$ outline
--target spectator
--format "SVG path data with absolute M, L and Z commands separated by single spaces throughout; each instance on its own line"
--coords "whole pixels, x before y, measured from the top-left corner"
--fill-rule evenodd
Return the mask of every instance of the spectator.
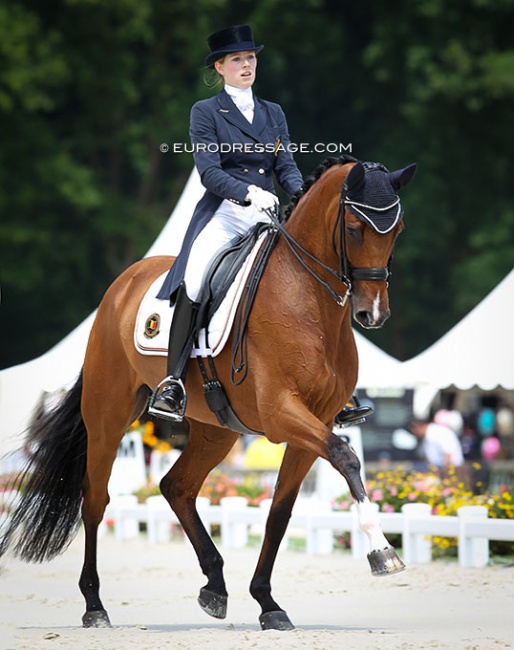
M 449 468 L 450 466 L 457 467 L 461 466 L 464 462 L 462 450 L 458 437 L 452 429 L 444 425 L 420 420 L 414 420 L 411 424 L 411 432 L 420 440 L 422 449 L 428 464 L 442 470 Z

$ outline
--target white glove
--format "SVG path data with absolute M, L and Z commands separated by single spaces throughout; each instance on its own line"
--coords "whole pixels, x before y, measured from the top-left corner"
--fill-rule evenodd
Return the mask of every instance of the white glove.
M 274 194 L 259 187 L 251 184 L 248 188 L 248 193 L 245 198 L 259 211 L 274 209 L 279 203 L 278 197 Z

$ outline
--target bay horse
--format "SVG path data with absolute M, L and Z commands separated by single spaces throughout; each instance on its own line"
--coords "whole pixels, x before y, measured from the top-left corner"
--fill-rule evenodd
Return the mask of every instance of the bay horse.
M 374 575 L 392 574 L 405 568 L 383 534 L 360 477 L 360 461 L 345 439 L 333 433 L 334 418 L 355 391 L 359 363 L 351 325 L 351 316 L 366 329 L 380 327 L 389 316 L 388 289 L 389 266 L 396 237 L 404 227 L 397 191 L 412 179 L 416 164 L 391 173 L 378 163 L 366 163 L 345 156 L 325 160 L 295 198 L 261 278 L 247 325 L 248 372 L 244 383 L 231 383 L 231 338 L 216 360 L 217 371 L 229 400 L 240 420 L 254 431 L 262 432 L 272 443 L 287 443 L 274 494 L 258 562 L 249 589 L 261 608 L 260 623 L 263 629 L 293 629 L 293 624 L 271 594 L 271 573 L 302 481 L 318 456 L 330 462 L 345 478 L 359 513 L 359 522 L 370 541 L 369 561 Z M 110 620 L 101 600 L 97 561 L 97 531 L 109 501 L 108 481 L 122 436 L 147 405 L 151 390 L 165 374 L 166 358 L 143 356 L 135 350 L 133 335 L 138 307 L 150 284 L 169 268 L 174 259 L 164 256 L 141 259 L 121 274 L 107 290 L 92 326 L 82 371 L 63 401 L 33 425 L 27 436 L 34 452 L 22 477 L 24 484 L 23 494 L 0 538 L 0 555 L 11 546 L 20 558 L 33 563 L 49 560 L 66 550 L 83 519 L 85 550 L 79 585 L 87 606 L 82 621 L 84 627 L 109 627 Z M 226 616 L 228 596 L 223 573 L 223 560 L 198 515 L 195 500 L 208 473 L 226 457 L 240 434 L 219 425 L 202 396 L 202 375 L 193 362 L 187 378 L 189 439 L 179 458 L 160 483 L 160 489 L 177 516 L 196 553 L 207 582 L 198 599 L 203 610 L 218 619 Z M 384 205 L 380 183 L 394 199 L 392 205 Z M 389 225 L 376 226 L 383 217 L 395 213 Z

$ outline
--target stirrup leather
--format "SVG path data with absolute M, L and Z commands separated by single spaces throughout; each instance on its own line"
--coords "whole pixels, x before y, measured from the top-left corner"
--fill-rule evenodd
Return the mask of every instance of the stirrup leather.
M 181 422 L 183 419 L 185 414 L 187 403 L 187 396 L 184 384 L 182 380 L 169 375 L 159 382 L 159 383 L 153 391 L 148 404 L 148 413 L 154 416 L 176 422 Z M 160 409 L 154 406 L 156 400 L 160 395 L 165 385 L 173 383 L 179 385 L 182 391 L 183 396 L 180 408 L 176 411 L 169 411 Z

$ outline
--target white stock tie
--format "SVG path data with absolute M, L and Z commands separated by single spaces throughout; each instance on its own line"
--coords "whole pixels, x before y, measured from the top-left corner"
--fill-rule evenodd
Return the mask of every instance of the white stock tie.
M 244 99 L 244 103 L 242 102 L 237 104 L 237 106 L 245 118 L 252 124 L 254 113 L 254 106 L 253 102 L 249 102 Z
M 251 91 L 243 91 L 239 92 L 235 89 L 230 88 L 229 94 L 236 106 L 247 120 L 251 123 L 253 122 L 254 112 L 254 104 L 253 95 Z

